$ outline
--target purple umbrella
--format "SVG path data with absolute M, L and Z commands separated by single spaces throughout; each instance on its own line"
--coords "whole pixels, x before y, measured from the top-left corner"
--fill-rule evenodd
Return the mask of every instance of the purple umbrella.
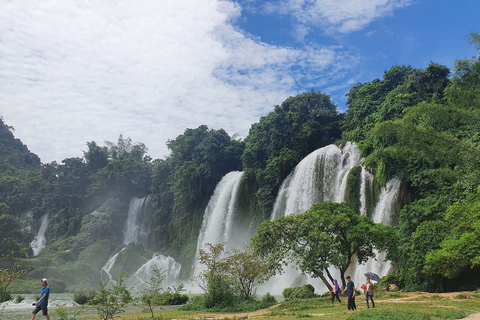
M 375 273 L 371 272 L 368 272 L 364 274 L 366 277 L 372 279 L 370 280 L 380 281 L 380 277 Z

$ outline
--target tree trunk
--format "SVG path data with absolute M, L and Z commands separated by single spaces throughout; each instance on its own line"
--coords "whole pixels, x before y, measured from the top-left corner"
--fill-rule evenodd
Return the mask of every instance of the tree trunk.
M 316 271 L 312 272 L 321 279 L 325 285 L 329 290 L 330 292 L 333 291 L 333 287 L 332 286 L 328 281 L 323 274 L 323 273 Z

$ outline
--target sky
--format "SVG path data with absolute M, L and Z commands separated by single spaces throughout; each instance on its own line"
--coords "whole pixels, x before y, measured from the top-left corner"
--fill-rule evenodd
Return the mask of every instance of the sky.
M 46 163 L 72 157 L 83 157 L 87 142 L 94 141 L 103 146 L 106 141 L 117 142 L 119 134 L 145 144 L 151 158 L 166 158 L 169 153 L 166 143 L 190 128 L 206 125 L 212 129 L 225 129 L 231 136 L 235 134 L 244 139 L 252 125 L 287 98 L 313 89 L 329 95 L 341 113 L 346 111 L 346 95 L 353 84 L 373 81 L 394 65 L 409 65 L 415 68 L 426 68 L 430 62 L 442 64 L 453 70 L 455 59 L 470 59 L 478 53 L 465 38 L 470 32 L 480 32 L 480 0 L 285 0 L 271 1 L 249 0 L 95 0 L 0 0 L 0 114 L 7 125 L 14 127 L 14 134 Z

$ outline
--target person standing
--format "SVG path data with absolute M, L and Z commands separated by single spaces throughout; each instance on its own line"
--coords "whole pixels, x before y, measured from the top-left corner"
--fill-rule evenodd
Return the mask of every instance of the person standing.
M 32 313 L 32 315 L 31 320 L 34 320 L 37 313 L 41 310 L 43 315 L 44 315 L 47 320 L 50 320 L 50 317 L 49 317 L 47 308 L 48 304 L 49 293 L 50 289 L 49 290 L 47 279 L 43 278 L 41 282 L 42 289 L 40 295 L 40 299 L 35 303 L 36 307 Z
M 367 278 L 367 283 L 365 284 L 365 288 L 366 300 L 367 308 L 369 308 L 369 297 L 372 303 L 372 308 L 375 308 L 375 305 L 373 299 L 374 286 L 373 285 L 370 281 L 370 278 Z
M 345 289 L 343 290 L 342 294 L 346 292 L 347 290 L 348 300 L 348 307 L 347 305 L 348 310 L 356 311 L 355 298 L 356 295 L 355 288 L 353 281 L 352 281 L 350 276 L 348 276 L 346 277 L 347 281 L 347 285 Z
M 340 289 L 336 279 L 334 279 L 334 284 L 333 289 L 331 293 L 332 297 L 332 305 L 333 305 L 335 297 L 336 297 L 340 304 L 341 302 L 341 300 L 339 298 Z

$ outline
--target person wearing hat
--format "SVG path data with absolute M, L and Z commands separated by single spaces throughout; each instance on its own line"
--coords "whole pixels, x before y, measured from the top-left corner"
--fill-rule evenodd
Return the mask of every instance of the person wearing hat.
M 43 315 L 44 315 L 47 320 L 50 320 L 47 309 L 48 303 L 49 294 L 50 288 L 49 290 L 47 279 L 43 278 L 41 282 L 42 289 L 40 295 L 40 299 L 35 303 L 36 307 L 32 313 L 32 315 L 31 319 L 34 320 L 37 313 L 41 310 Z

